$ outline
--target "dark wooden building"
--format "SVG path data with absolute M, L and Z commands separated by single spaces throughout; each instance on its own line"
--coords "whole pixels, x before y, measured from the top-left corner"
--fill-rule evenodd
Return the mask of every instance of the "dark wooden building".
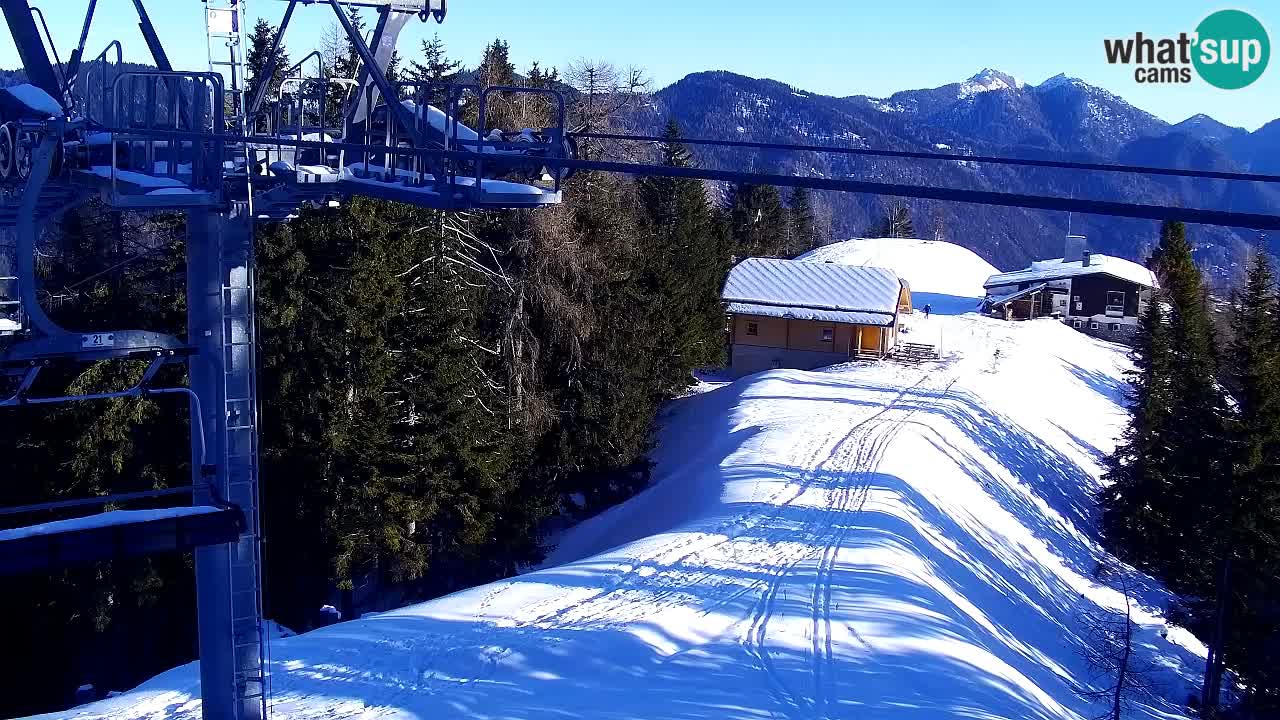
M 1026 269 L 992 276 L 985 282 L 986 296 L 984 307 L 992 315 L 1010 320 L 1033 319 L 1043 317 L 1059 318 L 1076 329 L 1104 339 L 1128 342 L 1136 331 L 1138 319 L 1158 282 L 1150 270 L 1134 262 L 1083 250 L 1076 259 L 1063 258 L 1036 262 Z

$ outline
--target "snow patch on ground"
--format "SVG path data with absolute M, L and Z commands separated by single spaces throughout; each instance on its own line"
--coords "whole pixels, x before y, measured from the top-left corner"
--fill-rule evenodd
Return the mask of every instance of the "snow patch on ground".
M 943 241 L 895 238 L 878 238 L 873 239 L 853 239 L 824 246 L 800 256 L 800 260 L 874 266 L 888 268 L 907 280 L 914 293 L 928 293 L 980 299 L 984 296 L 983 282 L 998 270 L 967 248 Z M 922 306 L 923 302 L 916 301 L 916 306 Z

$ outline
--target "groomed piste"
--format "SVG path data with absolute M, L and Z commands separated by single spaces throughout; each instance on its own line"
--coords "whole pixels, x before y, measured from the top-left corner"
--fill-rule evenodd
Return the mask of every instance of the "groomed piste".
M 1103 711 L 1076 691 L 1103 684 L 1082 659 L 1087 615 L 1123 604 L 1120 593 L 1095 578 L 1097 568 L 1116 564 L 1099 543 L 1092 493 L 1100 486 L 1101 463 L 1123 426 L 1125 351 L 1049 320 L 1010 324 L 965 313 L 912 319 L 912 340 L 940 345 L 942 360 L 915 366 L 880 363 L 850 364 L 812 372 L 775 370 L 713 387 L 672 404 L 660 429 L 654 483 L 646 492 L 567 532 L 542 569 L 430 602 L 276 641 L 272 645 L 273 711 L 280 718 L 559 718 L 651 720 L 657 718 L 1017 718 L 1077 720 Z M 1152 671 L 1159 692 L 1138 702 L 1132 717 L 1177 718 L 1203 662 L 1203 647 L 1160 615 L 1169 598 L 1159 586 L 1138 575 L 1138 654 Z M 878 240 L 843 243 L 814 253 L 819 260 L 885 262 L 920 292 L 976 301 L 990 265 L 946 243 Z M 67 718 L 197 718 L 200 712 L 195 664 L 172 670 L 121 696 L 48 717 Z

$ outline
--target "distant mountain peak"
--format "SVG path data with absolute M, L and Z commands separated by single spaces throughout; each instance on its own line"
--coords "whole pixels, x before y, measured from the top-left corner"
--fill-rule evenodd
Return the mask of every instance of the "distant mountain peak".
M 1023 81 L 1013 76 L 991 68 L 985 68 L 961 84 L 959 92 L 961 97 L 967 97 L 984 92 L 1015 89 L 1021 89 L 1026 85 Z
M 1202 139 L 1225 140 L 1248 134 L 1244 129 L 1227 125 L 1204 113 L 1198 113 L 1174 125 L 1175 129 Z
M 1185 126 L 1208 126 L 1216 128 L 1223 128 L 1233 130 L 1243 130 L 1243 129 L 1227 125 L 1204 113 L 1196 113 L 1176 125 L 1180 127 Z
M 1087 85 L 1081 79 L 1068 76 L 1064 73 L 1060 73 L 1046 80 L 1036 87 L 1039 90 L 1049 90 L 1057 87 L 1066 86 L 1080 86 Z

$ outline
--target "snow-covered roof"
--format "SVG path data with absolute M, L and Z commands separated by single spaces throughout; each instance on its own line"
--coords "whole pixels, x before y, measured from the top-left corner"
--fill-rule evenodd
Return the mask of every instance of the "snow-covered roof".
M 762 306 L 770 306 L 779 317 L 790 311 L 792 317 L 800 317 L 799 311 L 825 311 L 829 312 L 896 315 L 903 283 L 894 272 L 885 268 L 761 258 L 747 258 L 731 270 L 723 292 L 723 300 L 731 305 L 749 305 L 758 309 Z M 885 324 L 885 317 L 873 324 Z
M 1028 269 L 993 275 L 986 280 L 984 287 L 989 288 L 1030 282 L 1047 281 L 1094 274 L 1106 274 L 1147 287 L 1157 287 L 1158 283 L 1153 273 L 1147 268 L 1137 263 L 1108 255 L 1090 254 L 1090 265 L 1084 267 L 1082 258 L 1068 262 L 1061 258 L 1034 262 Z
M 880 312 L 855 312 L 796 307 L 742 303 L 727 304 L 727 312 L 733 314 L 749 315 L 850 324 L 869 326 L 886 326 L 892 324 L 894 316 Z

